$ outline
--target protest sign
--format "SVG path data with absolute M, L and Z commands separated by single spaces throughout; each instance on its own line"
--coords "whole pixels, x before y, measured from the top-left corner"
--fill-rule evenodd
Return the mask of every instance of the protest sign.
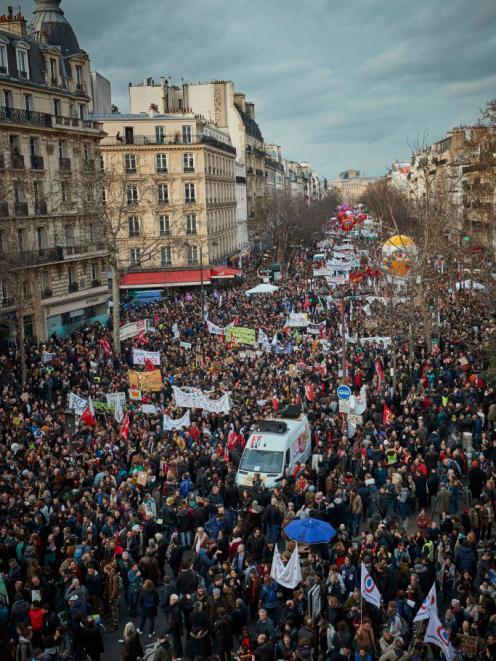
M 129 383 L 131 388 L 139 389 L 145 392 L 160 392 L 163 387 L 162 379 L 160 370 L 155 370 L 147 372 L 139 372 L 132 370 L 128 370 Z
M 128 392 L 130 400 L 137 401 L 141 401 L 142 397 L 142 395 L 141 390 L 133 388 L 132 388 L 128 390 Z
M 190 349 L 192 348 L 192 344 L 188 342 L 180 341 L 180 343 L 179 343 L 181 348 Z
M 176 406 L 184 408 L 192 408 L 203 409 L 204 411 L 216 413 L 228 413 L 230 409 L 230 403 L 229 394 L 226 393 L 216 400 L 210 398 L 201 391 L 196 389 L 192 390 L 181 389 L 177 386 L 173 386 L 173 392 L 176 404 Z
M 120 327 L 119 332 L 119 336 L 121 341 L 134 337 L 148 330 L 148 320 L 138 320 L 140 321 L 130 322 Z
M 285 325 L 287 327 L 307 327 L 309 324 L 308 317 L 308 313 L 290 313 L 289 318 L 286 320 Z
M 122 407 L 124 408 L 126 404 L 126 397 L 125 392 L 116 392 L 114 393 L 107 393 L 106 395 L 107 405 L 113 409 L 118 399 L 120 402 Z
M 175 429 L 188 428 L 190 425 L 190 411 L 188 410 L 181 418 L 177 419 L 173 419 L 166 415 L 163 416 L 163 427 L 164 431 L 171 431 Z
M 76 415 L 81 416 L 88 406 L 88 401 L 78 396 L 71 392 L 68 399 L 68 408 L 73 409 Z
M 253 346 L 257 344 L 256 330 L 251 328 L 234 326 L 231 326 L 226 329 L 226 342 L 230 342 L 233 340 L 241 344 L 245 344 Z
M 133 348 L 132 354 L 133 360 L 133 365 L 144 365 L 146 360 L 150 361 L 153 365 L 158 366 L 160 365 L 160 351 L 153 352 L 140 349 Z

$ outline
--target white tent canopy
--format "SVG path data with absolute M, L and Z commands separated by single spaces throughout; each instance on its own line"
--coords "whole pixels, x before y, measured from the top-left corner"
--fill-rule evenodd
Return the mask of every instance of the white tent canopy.
M 269 294 L 273 293 L 278 290 L 277 286 L 265 283 L 262 283 L 244 293 L 248 296 L 256 294 Z

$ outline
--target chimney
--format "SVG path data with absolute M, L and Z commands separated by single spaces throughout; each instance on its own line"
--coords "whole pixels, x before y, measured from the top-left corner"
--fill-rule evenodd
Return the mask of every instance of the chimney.
M 234 98 L 234 102 L 235 104 L 241 111 L 246 112 L 245 94 L 241 93 L 236 93 L 235 91 Z
M 12 6 L 9 6 L 7 10 L 7 15 L 0 15 L 0 30 L 21 37 L 27 36 L 26 21 L 25 17 L 21 14 L 20 10 L 16 15 L 14 15 Z
M 253 102 L 246 102 L 246 111 L 249 116 L 252 120 L 255 120 L 255 106 Z

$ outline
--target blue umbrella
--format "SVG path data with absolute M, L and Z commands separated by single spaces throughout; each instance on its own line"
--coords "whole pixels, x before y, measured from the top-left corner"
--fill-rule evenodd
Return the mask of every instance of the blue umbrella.
M 328 542 L 336 535 L 336 531 L 328 522 L 313 518 L 306 518 L 302 519 L 294 519 L 284 529 L 285 533 L 293 540 L 307 544 L 316 544 Z

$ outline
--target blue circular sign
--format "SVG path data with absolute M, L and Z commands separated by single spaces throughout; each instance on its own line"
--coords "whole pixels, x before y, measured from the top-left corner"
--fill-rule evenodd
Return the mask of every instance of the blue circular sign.
M 344 384 L 343 384 L 338 387 L 337 392 L 338 398 L 342 400 L 346 400 L 350 398 L 352 393 L 350 387 Z

